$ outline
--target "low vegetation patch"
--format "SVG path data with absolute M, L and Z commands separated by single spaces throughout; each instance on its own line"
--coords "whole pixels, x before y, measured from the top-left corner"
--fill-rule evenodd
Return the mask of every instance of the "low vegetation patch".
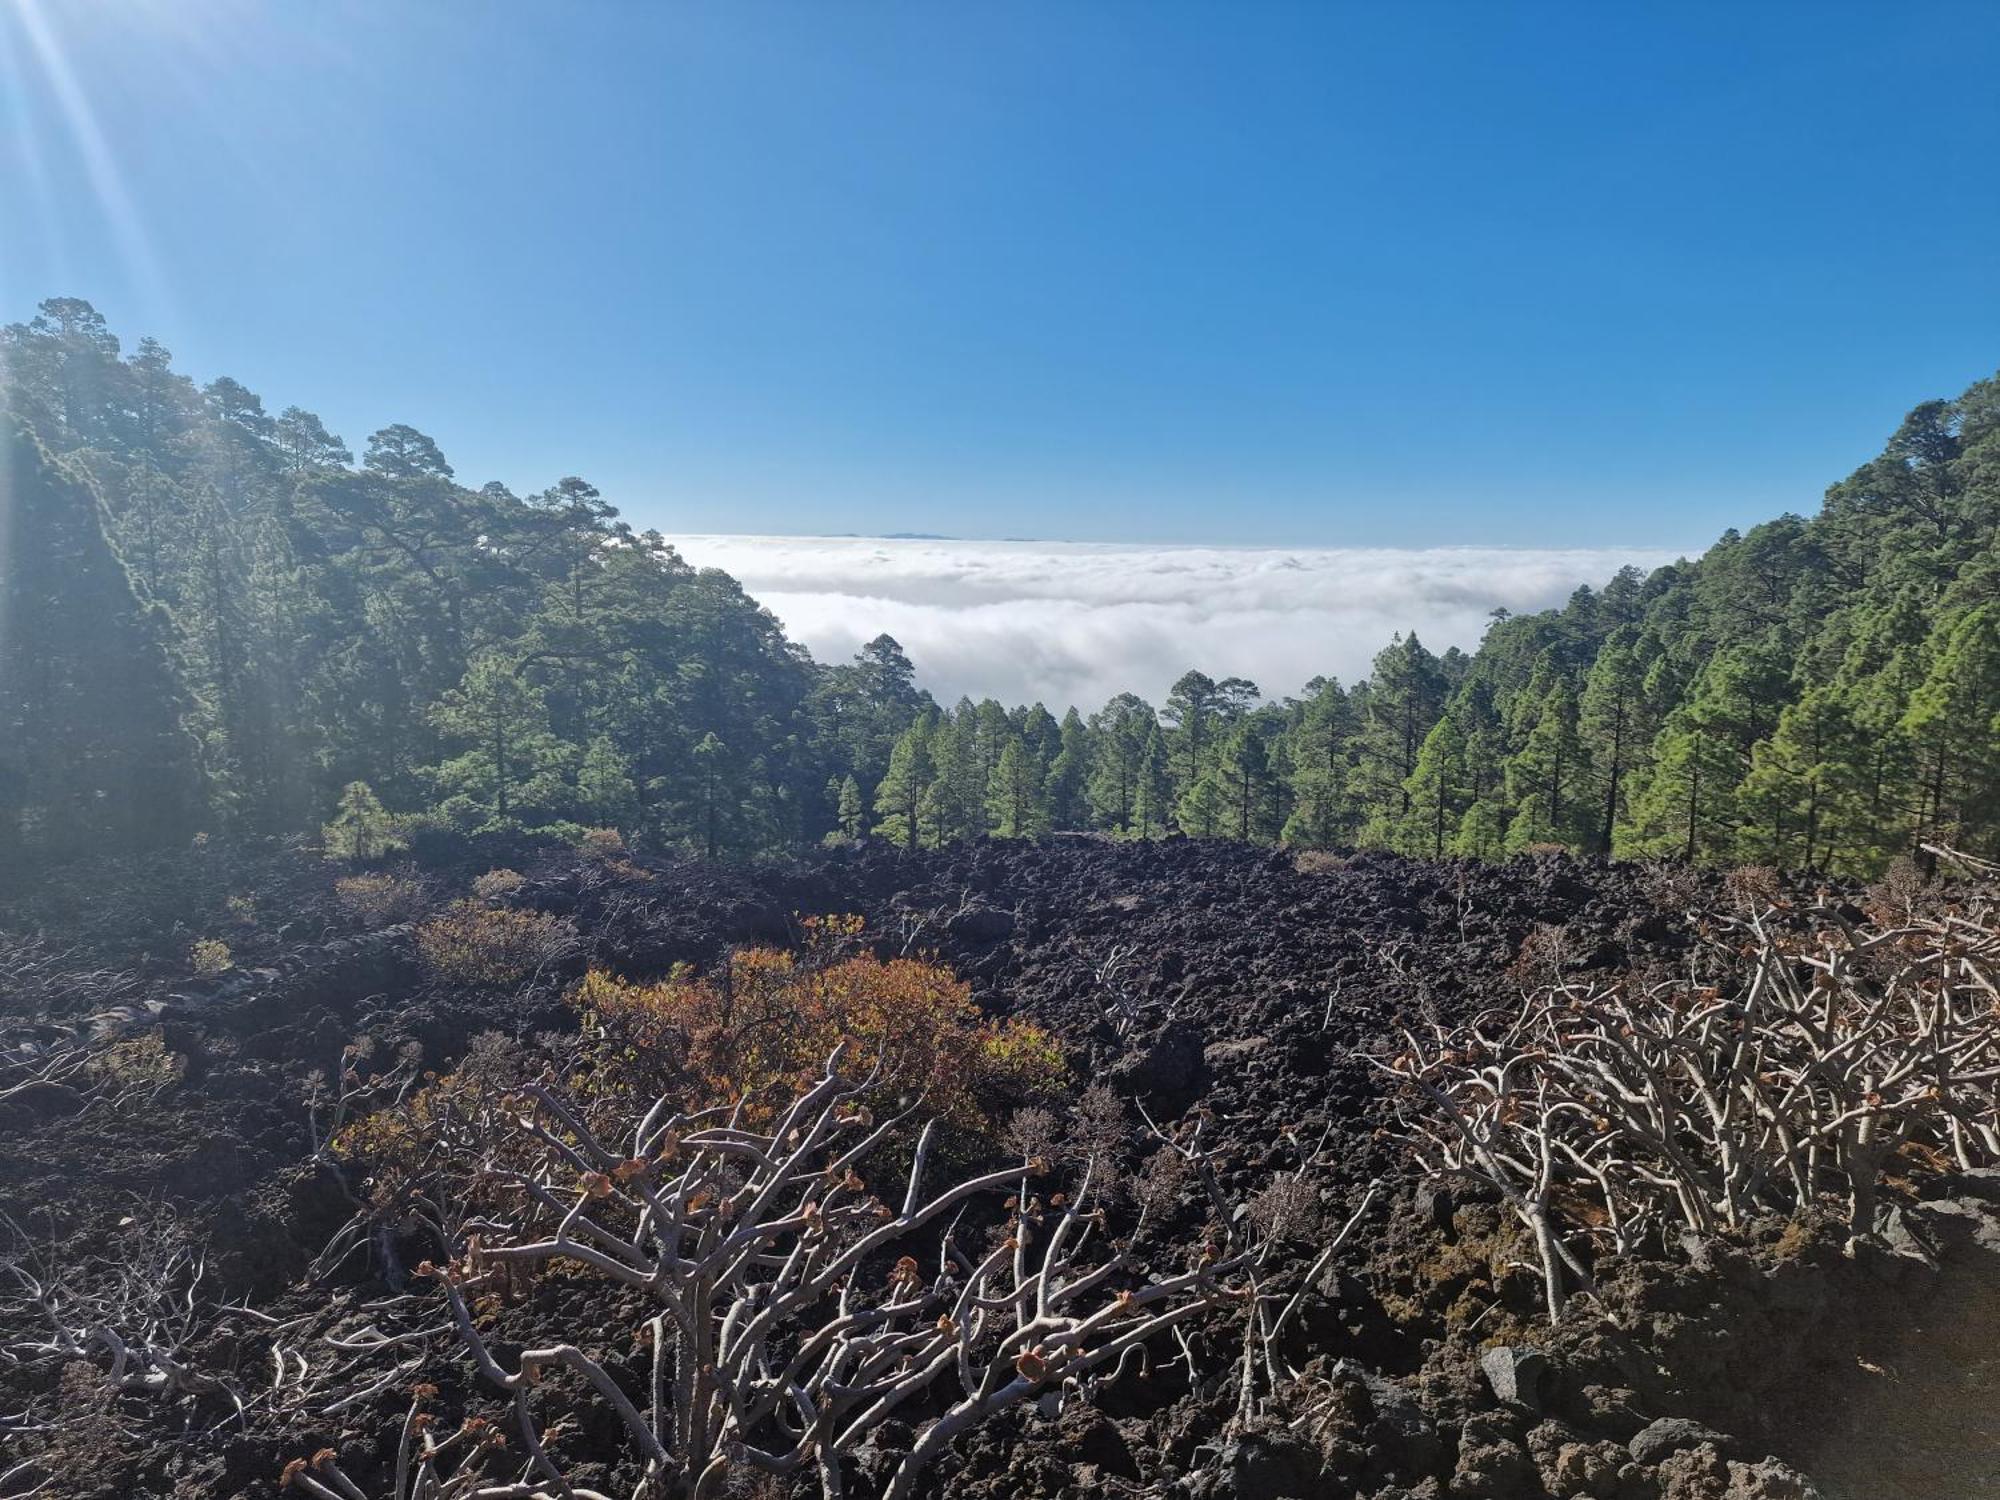
M 335 882 L 336 895 L 342 906 L 357 922 L 369 927 L 381 927 L 410 920 L 424 911 L 429 904 L 422 882 L 408 877 L 385 873 L 371 873 L 342 877 Z
M 803 955 L 765 948 L 738 950 L 716 974 L 699 974 L 684 966 L 657 983 L 633 983 L 599 970 L 588 974 L 571 996 L 585 1023 L 585 1092 L 626 1097 L 671 1089 L 702 1103 L 744 1098 L 757 1113 L 815 1076 L 832 1047 L 845 1043 L 848 1070 L 875 1079 L 872 1091 L 882 1103 L 921 1095 L 928 1110 L 956 1126 L 981 1126 L 993 1105 L 1018 1103 L 1056 1090 L 1066 1077 L 1062 1053 L 1044 1030 L 1028 1021 L 986 1021 L 966 985 L 941 964 L 912 958 L 880 959 L 870 953 L 836 957 L 834 939 L 853 936 L 858 925 L 846 918 L 812 923 L 813 943 Z
M 440 982 L 465 987 L 505 988 L 522 984 L 560 956 L 575 938 L 574 930 L 566 921 L 545 913 L 485 906 L 473 901 L 459 901 L 416 929 L 417 952 L 427 975 Z
M 472 884 L 473 895 L 481 900 L 492 901 L 501 900 L 519 890 L 526 883 L 525 877 L 515 870 L 504 868 L 496 868 L 476 877 Z

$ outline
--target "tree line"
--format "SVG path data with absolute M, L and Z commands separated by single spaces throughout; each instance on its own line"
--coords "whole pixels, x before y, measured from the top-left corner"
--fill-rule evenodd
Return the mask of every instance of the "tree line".
M 871 834 L 920 845 L 1071 830 L 1494 858 L 1539 847 L 1866 872 L 1930 840 L 2000 854 L 2000 380 L 1916 408 L 1876 458 L 1830 489 L 1819 512 L 1726 534 L 1700 558 L 1578 590 L 1561 609 L 1494 619 L 1477 651 L 1432 653 L 1413 634 L 1395 639 L 1351 685 L 1323 677 L 1278 700 L 1247 680 L 1187 671 L 1158 706 L 1125 692 L 1095 710 L 932 699 L 897 642 L 883 635 L 847 663 L 817 664 L 724 572 L 690 567 L 658 531 L 636 531 L 580 477 L 532 494 L 462 483 L 432 438 L 401 423 L 371 434 L 358 457 L 309 410 L 278 411 L 227 376 L 198 387 L 151 338 L 127 352 L 89 303 L 58 298 L 0 332 L 6 526 L 0 534 L 0 858 L 159 847 L 201 835 L 287 835 L 391 812 L 406 834 L 613 827 L 642 843 L 738 857 Z

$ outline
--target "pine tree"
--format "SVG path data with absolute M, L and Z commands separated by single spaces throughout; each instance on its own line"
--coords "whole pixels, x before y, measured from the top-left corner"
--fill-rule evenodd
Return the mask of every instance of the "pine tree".
M 1052 828 L 1079 831 L 1088 827 L 1090 814 L 1087 790 L 1093 771 L 1091 737 L 1077 710 L 1073 706 L 1067 712 L 1060 725 L 1060 748 L 1051 763 L 1045 782 L 1045 801 Z
M 343 790 L 335 818 L 323 828 L 322 843 L 327 857 L 357 864 L 369 862 L 403 846 L 397 822 L 366 783 L 354 781 Z
M 1256 720 L 1244 720 L 1231 733 L 1218 760 L 1217 778 L 1225 790 L 1229 805 L 1229 829 L 1234 837 L 1242 841 L 1267 838 L 1276 831 L 1271 828 L 1269 794 L 1272 782 L 1266 746 Z
M 1731 742 L 1692 705 L 1671 714 L 1652 747 L 1652 765 L 1642 789 L 1634 798 L 1630 831 L 1620 836 L 1619 853 L 1674 856 L 1690 861 L 1700 858 L 1729 859 L 1735 844 L 1734 787 L 1742 769 Z
M 1467 739 L 1454 716 L 1448 713 L 1426 736 L 1409 783 L 1410 805 L 1399 827 L 1396 845 L 1403 852 L 1435 858 L 1443 857 L 1460 828 L 1461 820 L 1470 799 L 1466 778 Z
M 1019 735 L 1027 745 L 1033 759 L 1044 775 L 1062 749 L 1063 739 L 1061 725 L 1042 703 L 1036 702 L 1020 715 Z
M 1375 657 L 1350 785 L 1365 821 L 1361 841 L 1384 846 L 1391 844 L 1411 804 L 1406 784 L 1414 771 L 1423 740 L 1442 713 L 1447 687 L 1439 662 L 1413 634 L 1398 640 Z
M 895 742 L 887 771 L 875 793 L 876 830 L 897 844 L 912 847 L 921 845 L 926 804 L 937 776 L 931 748 L 934 720 L 929 716 L 919 718 Z
M 1003 705 L 990 697 L 980 701 L 973 713 L 973 745 L 981 794 L 990 785 L 1000 758 L 1008 744 L 1019 737 L 1019 730 Z
M 1169 692 L 1162 714 L 1174 752 L 1172 770 L 1177 786 L 1184 788 L 1191 787 L 1200 777 L 1209 760 L 1211 731 L 1219 706 L 1217 686 L 1213 679 L 1198 670 L 1189 670 L 1175 682 Z
M 932 781 L 925 789 L 918 809 L 916 846 L 942 847 L 952 838 L 957 822 L 957 814 L 945 782 L 940 779 Z
M 940 846 L 978 837 L 986 833 L 988 777 L 978 743 L 978 722 L 975 707 L 963 698 L 953 711 L 940 717 L 930 741 L 936 776 L 935 827 L 929 839 Z
M 1213 771 L 1205 774 L 1181 795 L 1176 805 L 1175 818 L 1180 829 L 1191 837 L 1205 839 L 1218 836 L 1226 826 L 1230 815 L 1229 794 Z
M 1485 860 L 1496 860 L 1504 851 L 1508 820 L 1504 806 L 1495 798 L 1490 796 L 1476 799 L 1465 809 L 1448 849 L 1454 855 Z
M 633 826 L 639 810 L 638 788 L 628 759 L 610 737 L 599 735 L 586 746 L 577 770 L 577 796 L 579 816 L 593 826 L 627 829 Z
M 431 776 L 445 814 L 461 826 L 530 826 L 563 818 L 572 810 L 574 797 L 562 774 L 575 757 L 575 748 L 560 742 L 550 729 L 544 694 L 511 661 L 494 653 L 475 659 L 459 686 L 447 692 L 431 712 L 431 720 L 442 733 L 464 746 L 462 753 L 436 766 Z
M 1781 866 L 1820 869 L 1873 867 L 1884 857 L 1871 836 L 1872 816 L 1868 808 L 1875 748 L 1854 711 L 1854 690 L 1837 684 L 1814 687 L 1782 712 L 1774 735 L 1753 747 L 1752 768 L 1738 792 L 1746 823 L 1740 857 Z
M 1168 832 L 1172 825 L 1174 806 L 1171 754 L 1164 734 L 1155 725 L 1148 732 L 1140 762 L 1134 808 L 1134 832 L 1141 838 L 1152 838 Z
M 1046 830 L 1046 814 L 1043 802 L 1041 778 L 1029 749 L 1020 739 L 1009 740 L 999 754 L 987 800 L 988 819 L 995 834 L 1003 838 L 1027 838 Z
M 1864 609 L 1834 680 L 1846 703 L 1860 737 L 1859 764 L 1847 769 L 1856 784 L 1852 802 L 1836 805 L 1836 815 L 1845 830 L 1844 842 L 1861 868 L 1872 871 L 1915 844 L 1923 812 L 1916 752 L 1904 725 L 1911 703 L 1928 676 L 1934 645 L 1925 590 L 1905 589 L 1875 608 Z
M 1742 809 L 1737 791 L 1751 770 L 1754 746 L 1773 730 L 1790 694 L 1789 678 L 1778 652 L 1767 644 L 1730 646 L 1716 652 L 1703 667 L 1686 702 L 1669 715 L 1653 746 L 1644 791 L 1633 800 L 1630 831 L 1620 839 L 1621 851 L 1677 855 L 1687 859 L 1729 860 L 1736 853 Z
M 1652 738 L 1644 695 L 1644 665 L 1637 631 L 1628 626 L 1614 632 L 1599 652 L 1588 673 L 1580 705 L 1579 732 L 1601 778 L 1602 798 L 1592 831 L 1591 847 L 1598 853 L 1610 854 L 1616 829 L 1623 817 L 1629 779 L 1640 758 L 1640 748 Z
M 714 861 L 722 850 L 739 803 L 735 778 L 735 766 L 727 746 L 712 732 L 708 732 L 693 748 L 691 755 L 694 771 L 693 824 L 706 858 Z
M 1916 754 L 1920 838 L 1983 853 L 1993 848 L 1996 829 L 2000 829 L 2000 604 L 1985 604 L 1939 626 L 1929 672 L 1913 696 L 1901 726 Z
M 349 467 L 353 461 L 352 453 L 337 436 L 328 431 L 318 416 L 297 406 L 288 406 L 276 419 L 274 427 L 274 443 L 287 473 L 295 480 L 319 470 Z
M 1283 841 L 1288 845 L 1325 849 L 1346 841 L 1355 825 L 1347 789 L 1357 717 L 1352 699 L 1337 680 L 1318 678 L 1307 684 L 1298 720 L 1285 737 L 1284 750 L 1292 811 L 1283 828 Z
M 1508 849 L 1517 851 L 1544 843 L 1582 847 L 1590 838 L 1589 764 L 1578 727 L 1579 715 L 1576 697 L 1566 683 L 1556 683 L 1540 706 L 1524 745 L 1507 766 L 1508 794 L 1516 810 L 1507 835 Z
M 1130 832 L 1148 734 L 1158 726 L 1152 708 L 1130 692 L 1115 696 L 1090 722 L 1093 766 L 1089 787 L 1090 804 L 1098 826 L 1114 832 Z
M 866 808 L 860 785 L 852 775 L 841 778 L 837 794 L 838 823 L 841 836 L 849 840 L 856 840 L 863 836 L 866 828 Z

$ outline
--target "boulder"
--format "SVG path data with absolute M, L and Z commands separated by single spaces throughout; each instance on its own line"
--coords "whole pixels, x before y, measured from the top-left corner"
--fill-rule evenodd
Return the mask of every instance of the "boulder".
M 1628 1449 L 1634 1459 L 1643 1464 L 1658 1464 L 1675 1452 L 1711 1445 L 1720 1452 L 1732 1445 L 1726 1436 L 1691 1419 L 1679 1417 L 1663 1417 L 1652 1422 L 1630 1440 Z
M 1226 1481 L 1221 1491 L 1236 1500 L 1304 1500 L 1317 1492 L 1320 1470 L 1319 1454 L 1303 1442 L 1287 1435 L 1250 1433 L 1225 1443 L 1221 1456 L 1221 1469 Z
M 1731 1462 L 1729 1466 L 1729 1482 L 1722 1500 L 1821 1500 L 1821 1494 L 1805 1476 L 1775 1458 L 1768 1457 L 1754 1464 Z
M 1502 1345 L 1487 1349 L 1480 1357 L 1480 1366 L 1493 1393 L 1503 1403 L 1520 1406 L 1539 1415 L 1544 1405 L 1547 1387 L 1553 1376 L 1553 1370 L 1546 1356 L 1535 1350 Z

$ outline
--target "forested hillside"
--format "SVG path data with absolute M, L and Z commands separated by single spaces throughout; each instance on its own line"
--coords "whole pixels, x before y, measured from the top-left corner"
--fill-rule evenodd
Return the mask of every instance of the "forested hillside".
M 0 545 L 0 859 L 136 849 L 213 836 L 316 833 L 331 818 L 366 838 L 455 837 L 494 828 L 616 828 L 634 841 L 739 856 L 872 832 L 922 844 L 1074 828 L 1490 857 L 1541 846 L 1866 872 L 1928 839 L 2000 854 L 2000 381 L 1916 408 L 1877 459 L 1831 489 L 1814 517 L 1783 516 L 1648 577 L 1630 570 L 1550 613 L 1497 619 L 1477 652 L 1434 654 L 1409 635 L 1384 648 L 1365 682 L 1311 681 L 1296 697 L 1268 701 L 1255 683 L 1188 672 L 1159 707 L 1126 693 L 1092 712 L 930 700 L 896 642 L 882 636 L 850 664 L 815 664 L 727 574 L 690 568 L 658 532 L 635 532 L 579 477 L 530 495 L 462 482 L 431 438 L 400 423 L 370 435 L 358 457 L 305 408 L 278 410 L 227 376 L 199 387 L 149 338 L 127 353 L 89 303 L 59 298 L 4 332 L 5 529 Z

